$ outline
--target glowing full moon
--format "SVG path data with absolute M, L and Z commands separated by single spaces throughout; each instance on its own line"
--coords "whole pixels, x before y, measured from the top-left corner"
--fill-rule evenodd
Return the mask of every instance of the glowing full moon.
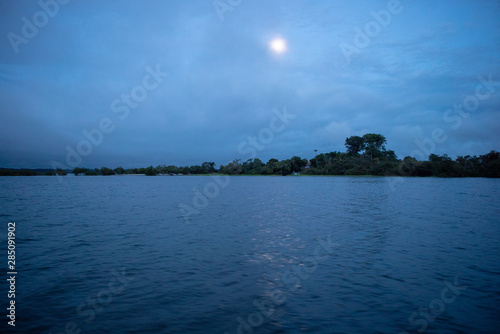
M 286 51 L 287 49 L 286 42 L 284 39 L 280 38 L 276 38 L 270 42 L 270 47 L 272 51 L 278 54 L 280 54 Z

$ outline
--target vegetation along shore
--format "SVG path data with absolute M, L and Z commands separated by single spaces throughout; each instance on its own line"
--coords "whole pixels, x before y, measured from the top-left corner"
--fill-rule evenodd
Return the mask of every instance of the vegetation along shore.
M 500 177 L 500 153 L 493 150 L 483 155 L 475 156 L 459 156 L 454 160 L 447 155 L 430 154 L 427 161 L 421 161 L 409 156 L 399 160 L 393 151 L 385 148 L 386 139 L 383 135 L 370 133 L 363 136 L 352 136 L 345 139 L 346 152 L 335 152 L 317 154 L 314 158 L 308 160 L 297 156 L 285 160 L 271 159 L 266 163 L 257 158 L 245 160 L 236 159 L 226 165 L 222 165 L 217 169 L 214 162 L 204 162 L 200 165 L 178 167 L 173 165 L 162 165 L 127 169 L 120 167 L 113 169 L 105 167 L 91 169 L 87 168 L 77 167 L 72 170 L 36 169 L 14 169 L 0 168 L 0 176 L 66 175 L 70 173 L 77 175 L 117 175 L 132 174 L 159 175 L 193 175 L 217 173 L 231 175 L 339 175 L 409 176 L 464 177 Z

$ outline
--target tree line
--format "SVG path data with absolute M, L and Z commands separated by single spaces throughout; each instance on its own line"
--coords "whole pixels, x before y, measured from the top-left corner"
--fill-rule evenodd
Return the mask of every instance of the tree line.
M 398 159 L 394 151 L 386 149 L 386 139 L 383 135 L 370 133 L 362 136 L 352 136 L 345 139 L 346 152 L 336 152 L 322 153 L 309 160 L 295 156 L 289 159 L 283 160 L 271 159 L 265 164 L 259 159 L 250 159 L 244 162 L 235 160 L 225 166 L 220 167 L 220 173 L 232 175 L 244 174 L 255 175 L 287 175 L 298 173 L 305 175 L 363 175 L 386 176 L 408 176 L 465 177 L 500 177 L 500 153 L 495 151 L 479 156 L 458 156 L 454 161 L 446 154 L 442 155 L 430 154 L 427 161 L 419 161 L 413 157 L 408 156 L 403 159 Z
M 172 165 L 164 165 L 125 169 L 121 166 L 114 169 L 106 167 L 92 169 L 77 167 L 72 171 L 58 170 L 35 170 L 25 169 L 21 170 L 5 169 L 0 169 L 0 175 L 65 175 L 70 172 L 76 175 L 120 175 L 129 174 L 162 175 L 176 175 L 209 174 L 219 173 L 230 175 L 287 175 L 299 173 L 303 175 L 364 175 L 387 176 L 406 176 L 467 177 L 500 177 L 500 153 L 493 150 L 486 154 L 477 156 L 459 156 L 454 160 L 447 155 L 430 154 L 427 161 L 419 161 L 413 157 L 407 156 L 403 159 L 398 159 L 394 151 L 386 149 L 387 138 L 380 134 L 369 133 L 362 136 L 352 136 L 345 139 L 346 152 L 340 152 L 336 151 L 318 154 L 312 159 L 307 159 L 296 156 L 283 160 L 271 159 L 265 163 L 257 158 L 245 160 L 236 159 L 226 165 L 222 165 L 217 169 L 214 162 L 204 162 L 200 165 L 179 167 Z
M 4 168 L 0 168 L 0 176 L 36 176 L 45 175 L 49 176 L 58 175 L 67 175 L 68 171 L 61 169 L 22 169 Z
M 212 174 L 219 171 L 215 168 L 215 162 L 204 162 L 200 165 L 179 167 L 172 165 L 167 166 L 165 165 L 159 165 L 156 167 L 151 166 L 142 168 L 132 168 L 126 169 L 121 166 L 113 169 L 106 167 L 91 169 L 76 167 L 72 172 L 73 174 L 78 175 L 117 175 L 132 174 L 159 175 L 175 175 L 202 174 Z

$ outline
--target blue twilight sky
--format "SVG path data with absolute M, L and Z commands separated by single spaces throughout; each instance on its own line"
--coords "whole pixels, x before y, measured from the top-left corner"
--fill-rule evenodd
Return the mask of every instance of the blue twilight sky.
M 285 159 L 295 155 L 312 159 L 315 148 L 320 152 L 345 151 L 344 141 L 347 136 L 369 133 L 382 133 L 399 158 L 411 155 L 419 158 L 430 153 L 456 155 L 477 155 L 500 149 L 500 1 L 477 0 L 307 1 L 220 0 L 172 1 L 117 1 L 41 0 L 41 1 L 0 1 L 0 167 L 52 167 L 54 161 L 65 166 L 102 167 L 138 167 L 162 164 L 191 165 L 213 160 L 218 166 L 234 159 L 248 160 L 255 144 L 259 149 L 257 156 L 265 162 L 271 158 Z M 271 41 L 279 37 L 286 41 L 286 52 L 279 53 L 270 48 Z M 285 111 L 290 115 L 286 125 L 274 115 Z M 84 129 L 94 134 L 94 144 L 85 141 Z M 100 123 L 107 133 L 97 134 Z M 249 136 L 257 138 L 252 145 Z

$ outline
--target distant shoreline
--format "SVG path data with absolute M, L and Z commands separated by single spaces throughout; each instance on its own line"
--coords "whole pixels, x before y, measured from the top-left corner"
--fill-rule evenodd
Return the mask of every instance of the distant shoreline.
M 500 178 L 500 152 L 494 151 L 478 156 L 459 156 L 454 160 L 447 155 L 429 154 L 428 159 L 424 161 L 408 156 L 403 159 L 398 159 L 394 152 L 385 148 L 386 138 L 379 134 L 366 134 L 362 137 L 352 136 L 346 139 L 345 144 L 347 152 L 333 152 L 317 154 L 314 158 L 306 159 L 296 156 L 283 160 L 271 159 L 266 163 L 257 158 L 251 158 L 245 161 L 237 159 L 216 168 L 214 162 L 204 162 L 200 165 L 185 166 L 163 165 L 126 169 L 121 166 L 112 169 L 104 166 L 99 169 L 78 167 L 71 168 L 60 164 L 61 168 L 55 169 L 26 169 L 0 168 L 0 176 L 35 176 L 39 175 L 56 176 L 64 176 L 69 174 L 90 176 L 135 175 L 158 176 L 212 175 L 283 176 L 354 176 L 371 177 L 375 176 L 416 177 L 475 177 Z
M 239 174 L 235 175 L 225 174 L 219 174 L 209 174 L 163 175 L 154 175 L 157 176 L 163 176 L 167 177 L 172 176 L 185 176 L 190 177 L 213 176 L 249 177 L 343 177 L 366 178 L 398 178 L 402 177 L 409 178 L 444 178 L 451 179 L 478 178 L 495 179 L 500 177 L 472 176 L 436 176 L 432 175 L 428 176 L 411 176 L 389 175 L 324 175 L 310 174 L 290 175 L 292 174 L 284 175 L 270 175 L 248 174 Z M 71 173 L 58 176 L 64 176 L 72 178 L 75 177 L 115 177 L 138 176 L 150 176 L 145 174 L 137 174 L 93 175 L 75 175 Z M 38 175 L 0 175 L 0 177 L 52 177 L 55 175 L 36 174 Z

